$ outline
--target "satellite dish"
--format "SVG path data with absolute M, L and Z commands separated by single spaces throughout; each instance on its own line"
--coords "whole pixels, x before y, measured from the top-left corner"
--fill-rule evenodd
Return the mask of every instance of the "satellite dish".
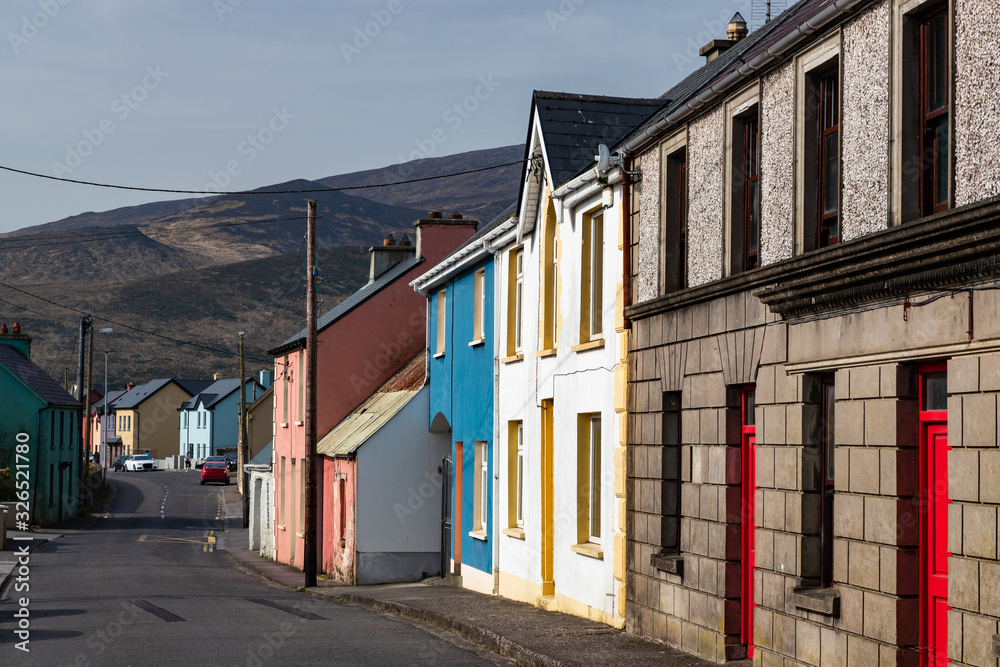
M 598 153 L 595 157 L 598 172 L 605 173 L 615 166 L 619 164 L 619 156 L 612 156 L 608 147 L 605 143 L 598 146 Z

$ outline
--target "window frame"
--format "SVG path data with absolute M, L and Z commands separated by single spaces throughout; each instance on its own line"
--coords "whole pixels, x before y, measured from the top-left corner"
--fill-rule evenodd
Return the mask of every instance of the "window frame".
M 486 312 L 485 293 L 485 266 L 475 271 L 473 279 L 474 284 L 473 309 L 473 334 L 471 343 L 476 344 L 485 341 L 485 316 Z
M 602 448 L 603 434 L 601 430 L 601 413 L 578 413 L 577 419 L 577 545 L 601 545 L 603 528 L 602 513 Z
M 443 356 L 446 351 L 447 293 L 447 289 L 441 289 L 436 294 L 436 329 L 435 358 Z
M 816 247 L 827 247 L 839 243 L 841 214 L 841 177 L 840 120 L 841 91 L 839 67 L 832 70 L 825 70 L 819 73 L 817 78 L 814 99 L 817 105 L 816 151 L 817 155 L 816 238 Z M 831 211 L 826 211 L 826 201 L 832 188 L 835 204 Z M 831 184 L 827 167 L 832 161 L 835 170 Z M 835 145 L 831 157 L 829 142 L 831 136 Z
M 523 316 L 524 268 L 524 245 L 519 245 L 508 251 L 507 256 L 507 340 L 506 345 L 507 361 L 519 358 L 523 353 Z
M 488 443 L 484 441 L 474 441 L 474 448 L 474 491 L 473 532 L 475 537 L 484 537 L 488 530 L 489 503 L 488 499 L 489 479 L 489 470 Z
M 755 182 L 758 188 L 756 226 L 757 234 L 757 264 L 759 264 L 761 232 L 759 179 L 760 119 L 760 81 L 758 80 L 729 99 L 725 104 L 725 200 L 724 213 L 723 274 L 727 276 L 740 274 L 748 270 L 746 262 L 747 248 L 746 220 L 748 187 L 745 143 L 746 137 L 746 124 L 748 119 L 756 119 L 757 129 L 756 135 L 758 178 Z
M 929 162 L 921 157 L 920 197 L 921 217 L 948 210 L 951 206 L 950 176 L 952 143 L 950 134 L 953 121 L 950 67 L 953 59 L 951 52 L 951 31 L 949 23 L 950 16 L 949 7 L 945 4 L 932 9 L 918 19 L 918 61 L 919 93 L 918 98 L 919 110 L 919 156 L 926 156 L 930 150 L 932 154 Z M 931 24 L 940 20 L 944 34 L 943 67 L 939 67 L 942 76 L 941 91 L 944 97 L 943 104 L 935 109 L 927 109 L 930 103 L 928 30 Z M 936 197 L 942 186 L 938 179 L 940 175 L 942 158 L 937 142 L 941 135 L 936 134 L 928 149 L 928 136 L 943 118 L 946 137 L 944 152 L 944 182 L 945 198 L 939 202 Z
M 543 285 L 542 294 L 543 305 L 541 310 L 542 320 L 540 348 L 544 350 L 554 350 L 558 347 L 559 324 L 559 235 L 554 200 L 548 195 L 542 225 L 541 261 L 542 265 L 541 276 Z
M 829 587 L 834 584 L 834 526 L 835 498 L 835 440 L 836 392 L 834 375 L 830 374 L 820 377 L 821 398 L 820 409 L 820 458 L 821 462 L 820 487 L 821 496 L 820 505 L 820 541 L 821 557 L 820 586 Z
M 687 261 L 688 185 L 687 152 L 687 132 L 686 128 L 663 143 L 661 147 L 661 226 L 660 253 L 661 293 L 666 294 L 685 289 L 688 281 Z
M 604 287 L 603 283 L 604 269 L 604 207 L 598 207 L 584 213 L 581 220 L 581 237 L 580 309 L 579 340 L 581 344 L 604 339 L 604 320 L 603 313 Z

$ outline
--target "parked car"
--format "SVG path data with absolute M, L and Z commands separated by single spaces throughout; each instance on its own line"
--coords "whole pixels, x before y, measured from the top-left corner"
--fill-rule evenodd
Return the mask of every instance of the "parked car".
M 224 455 L 229 470 L 234 472 L 237 468 L 238 464 L 238 452 L 228 452 Z
M 128 456 L 124 455 L 120 455 L 114 458 L 113 465 L 113 469 L 116 471 L 120 471 L 124 469 L 124 463 Z
M 220 455 L 213 455 L 204 458 L 196 463 L 196 468 L 202 469 L 204 465 L 210 462 L 220 462 L 225 463 L 226 461 L 224 456 Z
M 201 471 L 201 486 L 208 482 L 221 482 L 226 485 L 230 484 L 229 475 L 229 471 L 225 461 L 206 461 Z
M 123 466 L 125 471 L 153 471 L 157 470 L 157 465 L 155 460 L 149 455 L 131 455 L 125 458 Z

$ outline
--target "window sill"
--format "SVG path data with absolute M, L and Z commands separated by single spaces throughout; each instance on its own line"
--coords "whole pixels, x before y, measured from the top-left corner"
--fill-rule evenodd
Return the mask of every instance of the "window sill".
M 503 534 L 518 540 L 525 540 L 525 532 L 523 528 L 507 528 L 502 530 Z
M 286 529 L 284 525 L 282 524 L 278 524 L 276 527 L 277 529 L 281 531 L 285 531 Z
M 524 357 L 523 354 L 514 354 L 516 355 L 506 357 L 501 359 L 501 363 L 508 364 L 517 362 L 522 361 Z
M 304 422 L 300 420 L 298 420 L 294 422 L 296 426 L 303 426 L 304 424 Z
M 663 572 L 680 576 L 683 576 L 683 558 L 680 554 L 674 553 L 657 553 L 651 555 L 650 564 L 655 568 Z
M 536 352 L 536 358 L 542 358 L 557 355 L 557 348 L 550 348 L 546 349 Z
M 570 546 L 571 550 L 574 552 L 594 559 L 603 560 L 603 551 L 600 545 L 595 543 L 587 542 L 588 543 L 575 544 Z
M 480 346 L 485 344 L 485 338 L 480 338 L 471 341 L 468 343 L 469 347 L 475 347 Z
M 434 360 L 435 359 L 443 358 L 445 356 L 445 352 L 440 352 L 433 355 Z
M 582 343 L 571 347 L 571 351 L 576 352 L 581 352 L 593 349 L 603 348 L 605 344 L 604 338 Z
M 787 600 L 789 605 L 796 608 L 834 617 L 840 617 L 840 594 L 837 589 L 826 587 L 796 587 L 789 592 Z
M 487 541 L 488 535 L 486 530 L 476 530 L 468 533 L 468 535 L 474 539 L 482 541 Z
M 282 428 L 288 428 L 289 426 L 290 425 L 286 422 L 282 422 L 278 425 Z

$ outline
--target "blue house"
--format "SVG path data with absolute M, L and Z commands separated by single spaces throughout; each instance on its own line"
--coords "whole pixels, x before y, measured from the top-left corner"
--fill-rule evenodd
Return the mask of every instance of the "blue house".
M 454 583 L 482 592 L 493 593 L 493 566 L 496 528 L 494 524 L 496 489 L 492 480 L 496 463 L 494 447 L 494 366 L 495 344 L 494 319 L 494 258 L 489 248 L 491 240 L 510 231 L 512 208 L 477 232 L 473 237 L 412 284 L 417 291 L 428 298 L 429 429 L 437 433 L 450 433 L 451 449 L 448 483 L 450 532 L 443 535 L 445 569 Z
M 81 441 L 82 406 L 47 374 L 30 360 L 31 337 L 20 333 L 19 325 L 15 324 L 12 333 L 8 333 L 6 324 L 0 327 L 0 432 L 0 468 L 10 468 L 21 481 L 27 476 L 26 496 L 19 499 L 30 503 L 31 522 L 42 525 L 58 522 L 76 515 L 78 506 L 79 464 Z
M 179 455 L 188 454 L 195 460 L 237 449 L 239 435 L 239 417 L 240 382 L 238 378 L 227 378 L 216 381 L 184 403 L 179 408 Z M 264 393 L 265 389 L 251 377 L 245 380 L 246 401 L 247 407 Z

